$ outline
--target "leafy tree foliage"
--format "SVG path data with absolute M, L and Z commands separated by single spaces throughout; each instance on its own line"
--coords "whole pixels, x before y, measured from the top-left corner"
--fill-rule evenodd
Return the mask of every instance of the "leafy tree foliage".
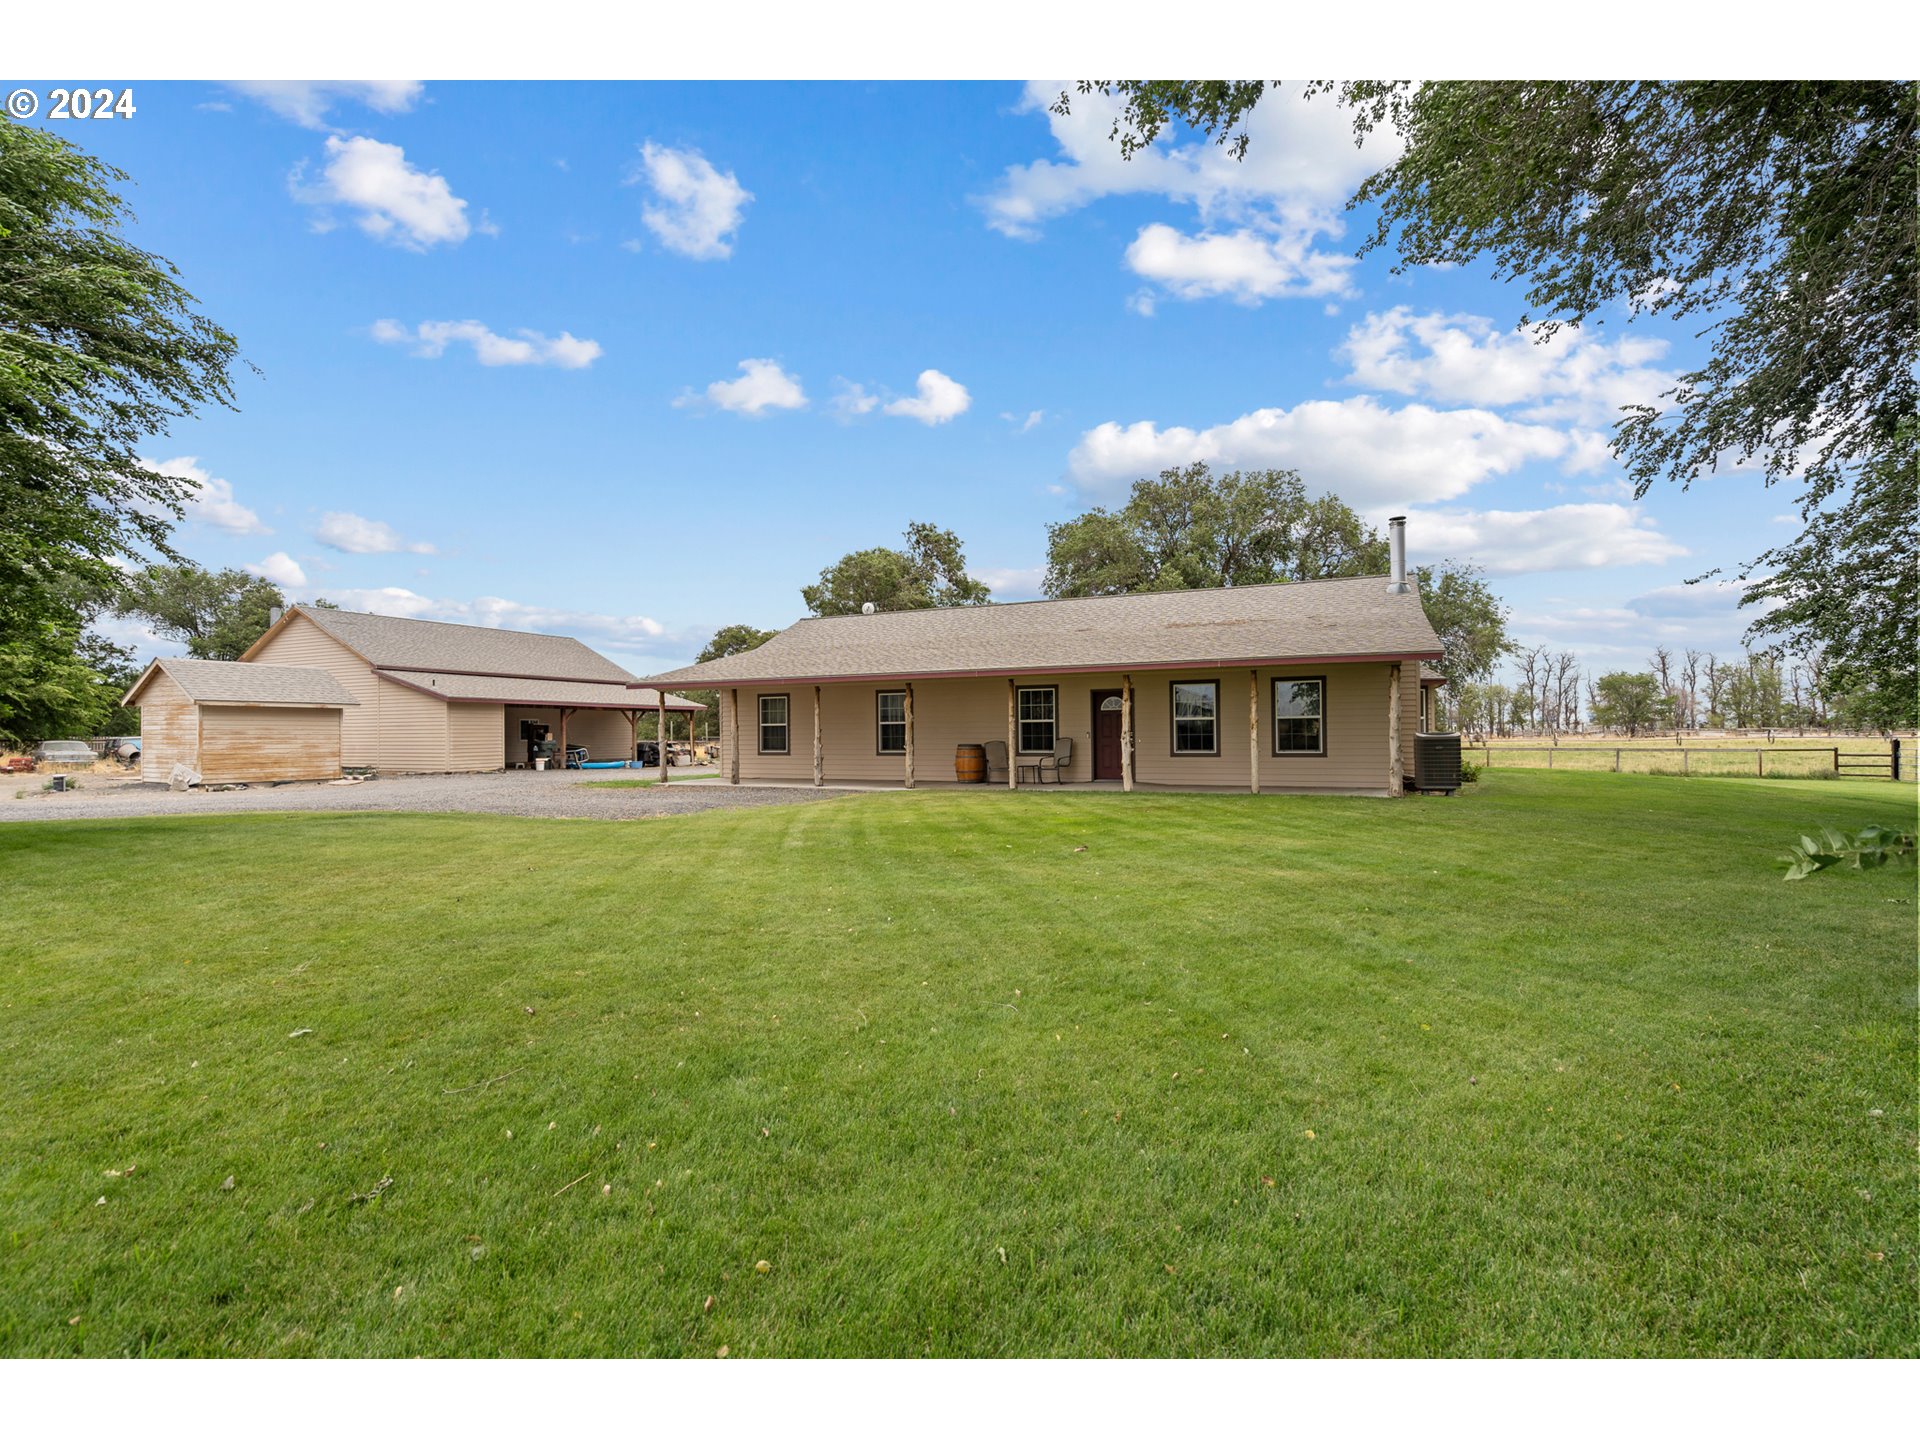
M 773 638 L 775 632 L 744 624 L 732 624 L 721 627 L 698 655 L 697 660 L 702 663 L 753 650 Z
M 136 448 L 171 422 L 209 404 L 231 404 L 229 372 L 237 351 L 232 337 L 198 314 L 171 264 L 130 244 L 119 232 L 129 214 L 115 187 L 127 178 L 49 131 L 20 126 L 0 116 L 0 731 L 21 742 L 97 733 L 113 724 L 120 675 L 103 643 L 83 630 L 100 597 L 118 584 L 111 562 L 167 549 L 167 535 L 192 482 L 157 475 L 139 460 Z
M 1754 634 L 1828 649 L 1832 680 L 1891 720 L 1913 723 L 1916 357 L 1920 354 L 1920 162 L 1914 85 L 1892 81 L 1760 82 L 1367 82 L 1310 85 L 1309 93 L 1335 90 L 1354 113 L 1357 135 L 1391 124 L 1407 142 L 1401 158 L 1364 181 L 1352 203 L 1378 203 L 1377 225 L 1364 250 L 1395 242 L 1401 266 L 1491 262 L 1495 277 L 1525 284 L 1530 316 L 1545 328 L 1603 322 L 1609 308 L 1694 321 L 1712 340 L 1710 357 L 1655 404 L 1628 407 L 1612 442 L 1643 495 L 1662 476 L 1683 484 L 1731 465 L 1758 471 L 1765 481 L 1803 480 L 1804 537 L 1754 560 L 1742 578 L 1758 576 L 1751 599 L 1789 602 L 1754 622 Z M 1242 122 L 1274 82 L 1111 81 L 1081 84 L 1124 100 L 1114 134 L 1129 155 L 1177 122 L 1199 129 L 1241 157 L 1249 144 Z
M 1290 470 L 1234 471 L 1216 477 L 1205 463 L 1197 463 L 1136 481 L 1126 504 L 1116 512 L 1097 507 L 1076 518 L 1050 526 L 1045 593 L 1054 598 L 1270 583 L 1386 572 L 1387 543 L 1336 496 L 1309 498 L 1300 475 Z
M 191 482 L 156 474 L 138 458 L 137 447 L 181 417 L 209 404 L 231 405 L 229 373 L 237 352 L 234 338 L 193 310 L 194 301 L 168 262 L 132 245 L 118 233 L 129 212 L 114 187 L 127 177 L 50 132 L 0 119 L 0 515 L 0 618 L 6 618 L 7 594 L 71 574 L 101 588 L 109 582 L 108 559 L 136 557 L 147 547 L 166 554 L 170 523 L 193 488 Z
M 185 643 L 191 656 L 202 659 L 237 660 L 270 626 L 272 609 L 286 606 L 284 594 L 271 581 L 231 568 L 213 572 L 184 561 L 177 564 L 153 564 L 126 579 L 117 607 L 121 613 L 142 618 L 160 633 Z
M 1753 623 L 1757 634 L 1782 638 L 1794 649 L 1820 656 L 1824 686 L 1856 728 L 1910 729 L 1920 722 L 1920 569 L 1913 558 L 1917 555 L 1914 423 L 1908 422 L 1895 452 L 1870 466 L 1850 495 L 1831 507 L 1806 510 L 1806 530 L 1797 539 L 1768 552 L 1756 562 L 1761 574 L 1747 585 L 1745 603 L 1778 602 Z M 1886 557 L 1905 558 L 1889 567 Z
M 1671 700 L 1661 693 L 1656 677 L 1647 673 L 1613 672 L 1600 677 L 1593 683 L 1592 718 L 1597 725 L 1625 733 L 1630 738 L 1645 730 L 1653 729 L 1671 719 Z
M 1514 649 L 1506 628 L 1509 610 L 1486 584 L 1478 567 L 1447 561 L 1439 566 L 1417 566 L 1413 572 L 1423 607 L 1442 643 L 1443 657 L 1434 667 L 1447 677 L 1450 686 L 1486 680 L 1500 660 Z
M 868 602 L 880 610 L 903 610 L 989 603 L 990 588 L 967 575 L 962 544 L 953 531 L 914 521 L 905 531 L 905 550 L 877 547 L 848 554 L 822 572 L 818 584 L 802 587 L 802 598 L 812 613 L 819 616 L 855 614 Z

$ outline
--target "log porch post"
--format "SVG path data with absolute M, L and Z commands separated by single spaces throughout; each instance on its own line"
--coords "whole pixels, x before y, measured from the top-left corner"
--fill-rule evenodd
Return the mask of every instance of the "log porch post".
M 638 758 L 637 743 L 637 730 L 639 715 L 639 710 L 630 710 L 625 712 L 630 724 L 630 744 L 627 759 L 629 768 L 636 764 Z
M 1250 756 L 1250 793 L 1257 795 L 1260 791 L 1260 770 L 1258 708 L 1258 670 L 1249 670 L 1249 734 Z
M 739 709 L 739 691 L 737 687 L 732 687 L 729 692 L 730 705 L 731 737 L 728 743 L 729 783 L 737 786 L 740 782 L 740 755 L 739 736 L 740 732 Z
M 1392 797 L 1400 797 L 1404 792 L 1404 770 L 1401 746 L 1401 694 L 1403 662 L 1395 662 L 1389 668 L 1389 702 L 1390 710 L 1388 731 L 1390 754 L 1388 794 Z
M 912 683 L 908 682 L 905 687 L 904 702 L 905 736 L 904 767 L 904 780 L 905 788 L 911 789 L 915 787 L 914 764 L 914 748 L 915 742 L 914 719 L 914 695 Z
M 559 731 L 559 739 L 558 768 L 563 771 L 567 766 L 567 724 L 568 718 L 572 712 L 572 708 L 562 707 L 559 713 L 560 724 Z
M 812 755 L 812 783 L 816 788 L 823 785 L 823 745 L 821 729 L 821 687 L 817 684 L 813 688 L 813 732 Z
M 658 723 L 657 727 L 660 765 L 660 782 L 663 786 L 668 783 L 668 712 L 666 706 L 666 691 L 658 691 Z
M 1018 761 L 1016 711 L 1017 684 L 1015 679 L 1009 675 L 1007 682 L 1008 691 L 1007 720 L 1007 750 L 1008 756 L 1007 781 L 1009 790 L 1017 788 Z
M 1123 791 L 1131 792 L 1133 788 L 1133 728 L 1131 675 L 1126 673 L 1123 677 L 1121 739 L 1122 761 L 1122 779 Z

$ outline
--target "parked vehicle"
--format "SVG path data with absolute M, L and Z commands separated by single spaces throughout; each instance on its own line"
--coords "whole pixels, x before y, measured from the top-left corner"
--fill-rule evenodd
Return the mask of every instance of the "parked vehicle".
M 55 740 L 43 742 L 34 749 L 33 758 L 41 765 L 82 766 L 92 766 L 98 757 L 89 742 L 78 740 Z

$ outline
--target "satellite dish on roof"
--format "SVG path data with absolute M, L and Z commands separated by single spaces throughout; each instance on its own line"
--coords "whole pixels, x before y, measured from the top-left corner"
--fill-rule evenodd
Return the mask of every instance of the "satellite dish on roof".
M 873 602 L 869 601 L 862 604 L 861 611 L 862 615 L 871 615 L 875 613 L 876 608 Z

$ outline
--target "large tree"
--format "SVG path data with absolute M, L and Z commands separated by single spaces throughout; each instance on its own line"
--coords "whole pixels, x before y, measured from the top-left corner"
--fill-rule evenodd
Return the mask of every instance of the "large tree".
M 95 585 L 109 582 L 108 562 L 166 550 L 170 526 L 194 488 L 191 481 L 159 475 L 138 457 L 141 445 L 199 407 L 232 404 L 229 372 L 237 356 L 234 338 L 200 314 L 170 263 L 130 243 L 120 231 L 131 215 L 116 188 L 128 178 L 50 132 L 0 119 L 0 515 L 0 595 L 52 575 L 78 573 Z
M 1630 738 L 1669 720 L 1671 716 L 1671 699 L 1663 694 L 1655 677 L 1647 673 L 1615 672 L 1601 676 L 1593 682 L 1590 709 L 1595 724 L 1624 733 Z
M 1487 680 L 1500 659 L 1514 650 L 1506 628 L 1509 610 L 1486 584 L 1477 566 L 1450 561 L 1416 568 L 1414 574 L 1422 604 L 1442 644 L 1443 658 L 1434 665 L 1452 685 Z
M 905 532 L 906 549 L 879 547 L 850 553 L 822 571 L 818 584 L 803 587 L 801 595 L 812 614 L 823 616 L 859 613 L 867 602 L 879 610 L 903 610 L 989 603 L 989 587 L 967 575 L 962 544 L 953 531 L 914 521 Z
M 697 662 L 702 663 L 753 650 L 773 638 L 776 632 L 760 629 L 742 622 L 721 627 L 698 655 Z
M 231 404 L 229 372 L 236 356 L 234 338 L 201 316 L 170 263 L 131 244 L 120 231 L 131 216 L 116 188 L 128 178 L 52 133 L 0 119 L 0 729 L 21 741 L 90 733 L 111 720 L 117 676 L 100 670 L 102 655 L 83 627 L 119 579 L 113 565 L 167 550 L 167 535 L 193 483 L 156 474 L 138 457 L 139 446 L 197 408 Z
M 1386 542 L 1353 511 L 1334 496 L 1309 497 L 1301 477 L 1291 470 L 1235 471 L 1216 476 L 1205 463 L 1196 463 L 1135 481 L 1127 503 L 1115 512 L 1099 507 L 1050 527 L 1045 591 L 1051 598 L 1270 583 L 1385 572 L 1388 560 Z
M 1615 308 L 1691 322 L 1711 340 L 1708 358 L 1655 401 L 1626 408 L 1612 444 L 1642 496 L 1660 478 L 1682 483 L 1732 467 L 1800 485 L 1807 535 L 1744 566 L 1749 604 L 1788 598 L 1786 610 L 1760 613 L 1755 635 L 1821 647 L 1839 684 L 1888 696 L 1888 716 L 1913 723 L 1916 355 L 1920 355 L 1920 165 L 1914 85 L 1900 82 L 1366 82 L 1309 85 L 1351 106 L 1358 136 L 1390 124 L 1406 143 L 1400 158 L 1363 182 L 1352 202 L 1379 206 L 1367 249 L 1394 243 L 1401 266 L 1478 263 L 1527 288 L 1522 325 L 1581 325 Z M 1176 122 L 1201 130 L 1239 156 L 1250 144 L 1243 122 L 1274 82 L 1083 81 L 1124 101 L 1114 134 L 1129 156 Z M 1886 594 L 1888 604 L 1833 605 L 1817 598 L 1837 567 L 1857 594 Z
M 117 607 L 121 613 L 146 620 L 157 632 L 184 643 L 192 656 L 203 659 L 236 660 L 270 627 L 273 609 L 286 606 L 286 599 L 278 587 L 266 579 L 231 568 L 213 572 L 183 561 L 177 564 L 153 564 L 125 578 Z

